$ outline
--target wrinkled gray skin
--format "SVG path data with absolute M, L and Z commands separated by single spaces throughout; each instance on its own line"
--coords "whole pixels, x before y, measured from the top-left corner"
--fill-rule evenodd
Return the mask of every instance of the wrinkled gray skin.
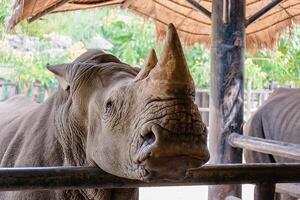
M 99 50 L 90 50 L 69 64 L 47 67 L 57 76 L 62 88 L 41 105 L 34 103 L 26 97 L 18 96 L 0 104 L 0 155 L 1 167 L 73 166 L 97 166 L 109 173 L 122 177 L 147 181 L 162 179 L 177 181 L 183 179 L 188 169 L 201 166 L 209 159 L 206 143 L 206 128 L 202 122 L 198 109 L 194 102 L 194 90 L 190 75 L 187 69 L 178 37 L 174 28 L 171 24 L 164 54 L 158 64 L 154 52 L 152 51 L 144 68 L 139 74 L 137 70 L 121 62 L 116 58 Z M 137 189 L 117 189 L 107 190 L 99 189 L 81 190 L 0 192 L 0 200 L 34 200 L 61 199 L 70 200 L 74 199 L 115 200 L 133 200 L 138 198 Z
M 300 89 L 288 89 L 280 88 L 275 91 L 250 119 L 244 126 L 244 133 L 245 135 L 280 141 L 292 143 L 300 144 L 300 137 L 299 133 L 300 127 Z M 287 158 L 265 154 L 245 150 L 245 158 L 246 162 L 251 163 L 271 163 L 294 162 L 298 161 Z M 297 198 L 285 197 L 283 199 L 295 199 Z

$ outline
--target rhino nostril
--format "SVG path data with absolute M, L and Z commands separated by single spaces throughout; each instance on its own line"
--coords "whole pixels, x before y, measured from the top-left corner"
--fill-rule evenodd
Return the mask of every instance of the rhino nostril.
M 150 157 L 151 155 L 151 150 L 153 147 L 154 142 L 155 144 L 156 137 L 152 130 L 151 131 L 151 126 L 149 129 L 147 126 L 147 130 L 144 130 L 141 135 L 142 140 L 143 140 L 142 144 L 137 153 L 135 159 L 134 159 L 136 163 L 140 163 L 144 161 Z
M 156 138 L 154 133 L 151 131 L 148 132 L 142 136 L 144 141 L 144 145 L 148 145 L 147 146 L 152 144 L 154 143 Z

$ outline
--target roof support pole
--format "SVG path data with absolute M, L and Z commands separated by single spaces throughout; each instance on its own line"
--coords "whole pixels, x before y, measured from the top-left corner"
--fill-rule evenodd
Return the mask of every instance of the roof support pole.
M 230 0 L 226 2 L 231 6 L 228 12 L 228 21 L 224 22 L 223 17 L 224 5 L 224 1 L 218 0 L 212 0 L 212 31 L 211 60 L 211 75 L 210 90 L 211 88 L 210 103 L 209 145 L 211 156 L 210 164 L 233 163 L 242 163 L 242 150 L 231 147 L 227 140 L 228 136 L 235 131 L 241 133 L 241 128 L 243 120 L 244 72 L 244 59 L 245 37 L 245 0 Z M 211 186 L 209 189 L 209 200 L 224 200 L 228 196 L 232 196 L 241 197 L 241 185 L 224 185 L 222 186 Z
M 211 19 L 211 12 L 210 12 L 205 8 L 199 4 L 199 3 L 194 0 L 185 0 L 188 2 L 199 11 L 210 19 Z
M 272 2 L 267 5 L 257 12 L 247 20 L 246 21 L 246 27 L 255 21 L 270 10 L 284 0 L 273 0 Z

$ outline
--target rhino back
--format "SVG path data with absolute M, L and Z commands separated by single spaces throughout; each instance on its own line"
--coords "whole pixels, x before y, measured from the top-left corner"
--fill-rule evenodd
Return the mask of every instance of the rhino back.
M 273 93 L 263 106 L 258 110 L 246 124 L 244 130 L 244 134 L 247 135 L 269 139 L 292 143 L 300 144 L 299 129 L 300 131 L 300 89 L 283 89 L 281 88 Z M 294 162 L 294 160 L 278 157 L 274 157 L 276 162 Z
M 42 105 L 39 104 L 32 101 L 27 97 L 23 96 L 16 96 L 5 102 L 0 102 L 0 167 L 26 167 L 53 166 L 62 165 L 62 155 L 59 154 L 60 148 L 56 141 L 51 133 L 53 129 L 51 123 L 52 114 L 51 107 L 51 101 Z M 33 192 L 0 192 L 0 200 L 6 200 L 15 199 L 13 200 L 30 199 L 34 200 L 41 199 L 55 199 L 55 192 L 45 191 L 37 191 Z
M 0 117 L 1 121 L 0 122 L 0 126 L 4 125 L 2 124 L 7 124 L 8 121 L 12 120 L 17 118 L 24 113 L 25 113 L 37 107 L 39 104 L 33 101 L 28 97 L 22 95 L 18 95 L 11 98 L 6 101 L 2 102 L 0 102 Z
M 57 156 L 57 149 L 59 146 L 54 138 L 52 131 L 53 131 L 53 113 L 51 109 L 50 101 L 44 105 L 40 105 L 23 96 L 18 96 L 0 104 L 0 153 L 1 167 L 15 167 L 38 166 L 51 166 L 59 164 L 62 164 L 61 154 Z

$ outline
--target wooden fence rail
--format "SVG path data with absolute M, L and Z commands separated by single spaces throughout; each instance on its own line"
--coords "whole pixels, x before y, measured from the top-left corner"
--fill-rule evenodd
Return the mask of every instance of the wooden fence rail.
M 234 164 L 212 165 L 207 165 L 190 171 L 185 179 L 179 182 L 162 181 L 150 182 L 149 183 L 136 180 L 130 180 L 114 176 L 107 173 L 98 168 L 92 167 L 47 167 L 25 168 L 0 168 L 0 191 L 29 190 L 69 189 L 88 188 L 122 188 L 143 187 L 166 186 L 202 185 L 235 184 L 242 184 L 249 183 L 253 184 L 270 183 L 275 183 L 300 182 L 300 164 L 283 163 L 277 164 L 271 163 L 273 164 Z
M 277 156 L 284 157 L 300 161 L 300 146 L 299 144 L 295 144 L 278 141 L 266 139 L 258 138 L 259 137 L 244 136 L 236 133 L 232 133 L 228 138 L 228 141 L 231 146 L 234 147 L 250 150 L 267 154 L 271 154 Z
M 295 160 L 300 160 L 300 145 L 273 140 L 266 139 L 248 136 L 244 136 L 236 133 L 232 133 L 228 138 L 228 143 L 233 147 L 254 151 L 267 154 L 271 154 L 277 156 L 288 158 Z M 272 193 L 273 195 L 274 191 L 290 195 L 297 198 L 300 197 L 300 184 L 276 184 L 276 188 L 274 183 L 267 182 L 265 183 L 263 182 L 255 186 L 255 195 L 264 194 L 264 195 L 259 197 L 259 199 L 274 199 L 268 194 Z M 254 196 L 256 200 L 259 196 Z

